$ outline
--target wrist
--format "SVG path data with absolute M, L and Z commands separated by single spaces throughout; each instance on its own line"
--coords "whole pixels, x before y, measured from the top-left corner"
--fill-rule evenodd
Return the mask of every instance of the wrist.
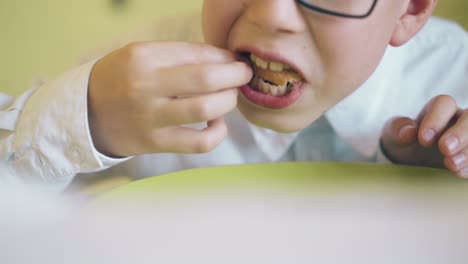
M 382 138 L 380 138 L 379 143 L 379 151 L 377 155 L 377 158 L 380 160 L 385 161 L 389 163 L 398 163 L 392 156 L 387 149 Z
M 98 100 L 97 91 L 96 76 L 95 72 L 96 68 L 96 65 L 94 65 L 89 78 L 87 98 L 87 114 L 88 128 L 92 143 L 93 146 L 98 153 L 111 158 L 117 158 L 115 159 L 125 158 L 125 155 L 118 155 L 117 153 L 110 143 L 112 135 L 105 132 L 107 130 L 102 127 L 102 120 L 106 120 L 99 115 L 99 106 L 104 104 L 102 101 Z

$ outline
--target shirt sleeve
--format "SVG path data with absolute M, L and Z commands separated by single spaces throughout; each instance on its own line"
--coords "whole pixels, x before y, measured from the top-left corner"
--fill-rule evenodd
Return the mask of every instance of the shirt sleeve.
M 126 160 L 109 158 L 98 152 L 94 147 L 90 133 L 88 121 L 87 102 L 88 82 L 91 71 L 96 61 L 94 60 L 71 70 L 55 80 L 44 84 L 38 88 L 30 90 L 16 98 L 0 93 L 0 182 L 7 183 L 31 183 L 62 190 L 70 183 L 75 175 L 79 173 L 88 173 L 101 171 Z
M 376 155 L 376 162 L 379 163 L 385 163 L 389 164 L 393 163 L 388 156 L 388 155 L 386 151 L 383 146 L 382 140 L 380 138 L 379 142 Z

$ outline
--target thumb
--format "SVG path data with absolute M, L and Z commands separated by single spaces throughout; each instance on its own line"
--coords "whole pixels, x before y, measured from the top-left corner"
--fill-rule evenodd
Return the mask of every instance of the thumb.
M 415 120 L 405 117 L 395 117 L 386 122 L 383 132 L 382 137 L 382 142 L 386 148 L 396 147 L 400 146 L 401 147 L 409 145 L 418 141 L 418 126 Z

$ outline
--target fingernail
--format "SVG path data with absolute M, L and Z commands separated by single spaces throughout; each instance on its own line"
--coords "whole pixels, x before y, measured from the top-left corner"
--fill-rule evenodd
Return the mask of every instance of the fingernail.
M 454 156 L 451 159 L 454 164 L 458 167 L 462 165 L 466 160 L 466 156 L 463 154 L 458 154 Z
M 458 147 L 459 143 L 458 139 L 453 136 L 448 136 L 445 140 L 445 144 L 449 151 L 451 152 L 455 151 Z
M 462 169 L 460 173 L 462 178 L 468 179 L 468 167 L 463 169 Z
M 424 131 L 423 135 L 423 139 L 428 142 L 431 142 L 434 138 L 436 134 L 436 132 L 432 129 L 428 129 Z
M 398 136 L 400 139 L 406 137 L 404 136 L 408 134 L 410 130 L 414 130 L 415 128 L 415 126 L 410 124 L 407 124 L 400 128 L 399 133 L 398 131 Z

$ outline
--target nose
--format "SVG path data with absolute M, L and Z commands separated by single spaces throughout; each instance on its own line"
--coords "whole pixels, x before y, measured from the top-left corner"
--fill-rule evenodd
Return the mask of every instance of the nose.
M 304 30 L 307 26 L 298 6 L 294 0 L 251 0 L 246 13 L 247 19 L 253 24 L 262 29 L 270 31 L 274 33 L 276 32 L 289 33 L 296 33 Z

